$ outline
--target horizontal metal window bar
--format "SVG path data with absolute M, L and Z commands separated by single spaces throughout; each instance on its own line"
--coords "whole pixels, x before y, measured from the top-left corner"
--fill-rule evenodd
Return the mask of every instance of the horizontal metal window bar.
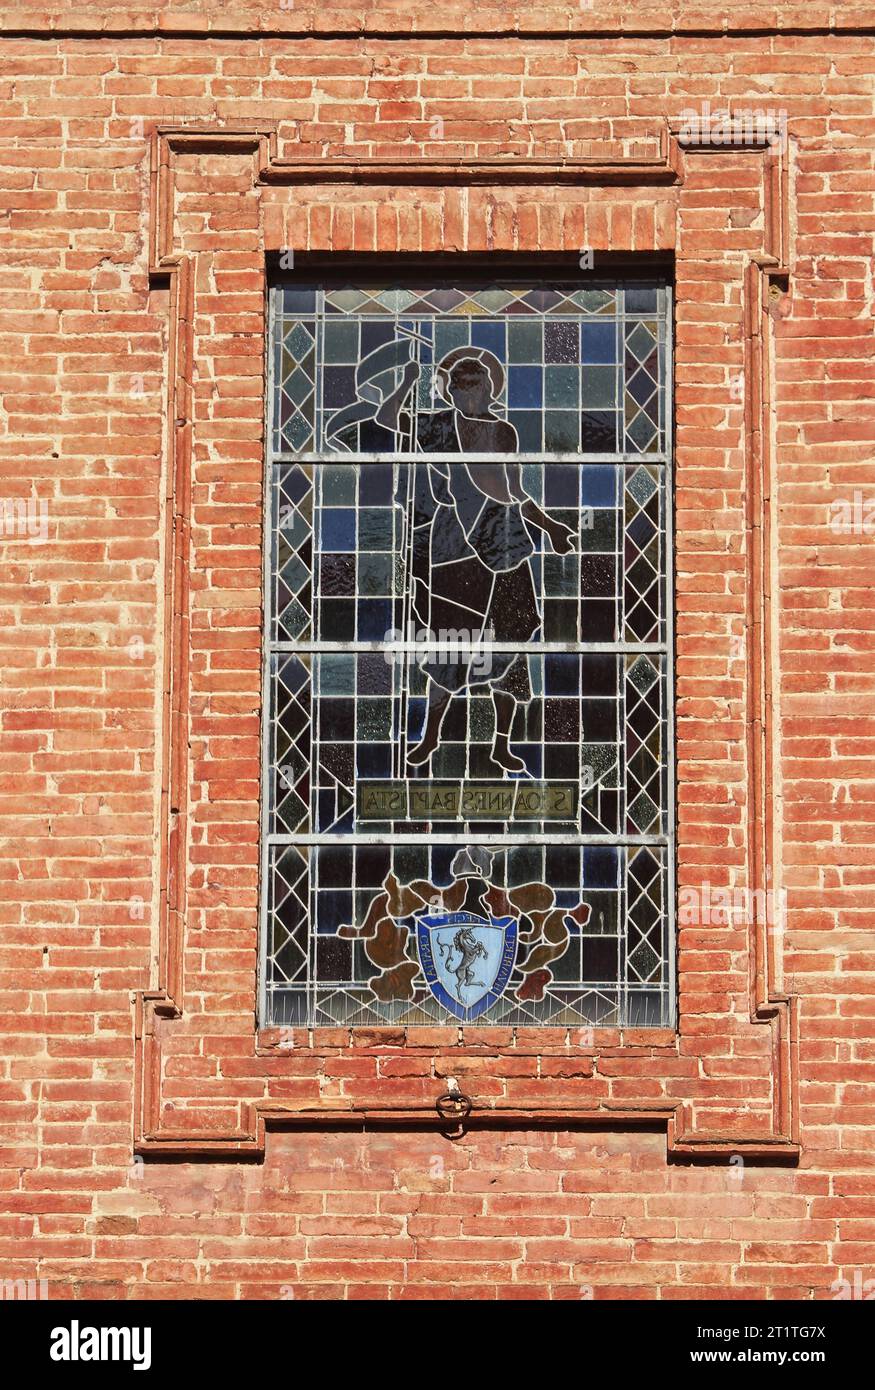
M 277 653 L 286 652 L 301 654 L 342 653 L 347 654 L 378 653 L 426 653 L 430 651 L 467 650 L 494 652 L 514 651 L 524 654 L 558 654 L 573 655 L 607 653 L 631 655 L 638 654 L 666 655 L 668 645 L 655 643 L 631 644 L 602 642 L 592 643 L 570 643 L 549 642 L 545 643 L 481 642 L 477 641 L 458 643 L 448 638 L 443 641 L 390 643 L 377 641 L 365 642 L 339 641 L 278 641 L 270 643 L 270 650 Z
M 668 461 L 664 451 L 646 455 L 634 453 L 551 453 L 539 451 L 530 454 L 516 453 L 499 454 L 495 453 L 466 452 L 463 456 L 458 453 L 428 452 L 415 453 L 406 452 L 390 453 L 321 453 L 307 452 L 299 454 L 272 452 L 273 465 L 284 464 L 321 463 L 330 465 L 371 463 L 383 465 L 402 462 L 437 463 L 454 463 L 461 465 L 472 462 L 506 463 L 518 462 L 524 465 L 537 465 L 553 462 L 571 465 L 588 464 L 657 464 L 664 467 Z
M 565 834 L 528 834 L 523 826 L 519 836 L 478 834 L 471 832 L 465 833 L 465 843 L 470 845 L 483 844 L 516 847 L 533 844 L 612 848 L 647 846 L 668 847 L 674 842 L 671 835 L 608 836 Z M 375 845 L 459 844 L 462 831 L 448 833 L 418 834 L 333 834 L 329 833 L 288 835 L 269 834 L 266 842 L 271 845 L 317 846 L 322 845 Z M 467 821 L 459 821 L 458 824 L 474 824 Z

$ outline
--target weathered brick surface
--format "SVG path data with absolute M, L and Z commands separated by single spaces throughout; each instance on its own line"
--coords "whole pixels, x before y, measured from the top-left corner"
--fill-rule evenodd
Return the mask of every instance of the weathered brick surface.
M 30 530 L 3 537 L 0 894 L 0 1277 L 47 1277 L 55 1295 L 213 1297 L 832 1297 L 833 1280 L 873 1269 L 873 842 L 875 838 L 872 593 L 875 505 L 872 260 L 875 205 L 875 11 L 862 5 L 738 7 L 734 25 L 794 32 L 704 34 L 723 6 L 541 5 L 536 33 L 490 40 L 489 31 L 534 27 L 509 7 L 441 14 L 408 4 L 300 13 L 280 6 L 177 3 L 170 12 L 132 1 L 108 14 L 89 5 L 6 14 L 0 46 L 0 497 L 37 500 Z M 160 982 L 162 691 L 167 672 L 165 387 L 174 289 L 149 275 L 149 136 L 157 121 L 276 125 L 283 158 L 555 158 L 626 140 L 650 140 L 663 121 L 704 103 L 786 112 L 789 132 L 789 290 L 769 300 L 774 404 L 772 522 L 775 878 L 787 892 L 787 930 L 774 942 L 773 988 L 799 996 L 799 1166 L 669 1163 L 659 1126 L 474 1130 L 456 1146 L 424 1132 L 268 1132 L 263 1163 L 134 1161 L 134 994 Z M 429 1107 L 450 1074 L 484 1107 L 638 1106 L 682 1096 L 702 1132 L 770 1134 L 775 1100 L 774 1032 L 750 1021 L 749 930 L 737 921 L 685 926 L 680 939 L 681 1040 L 601 1035 L 595 1048 L 533 1030 L 471 1038 L 367 1034 L 254 1040 L 252 1010 L 256 941 L 263 279 L 264 250 L 674 250 L 686 289 L 678 311 L 678 688 L 680 884 L 736 884 L 747 860 L 745 438 L 744 264 L 767 244 L 762 156 L 748 152 L 689 154 L 682 188 L 255 187 L 252 152 L 193 149 L 174 155 L 172 250 L 193 257 L 188 803 L 182 1017 L 153 1020 L 162 1126 L 197 1136 L 245 1131 L 253 1107 Z M 477 38 L 438 37 L 454 23 Z

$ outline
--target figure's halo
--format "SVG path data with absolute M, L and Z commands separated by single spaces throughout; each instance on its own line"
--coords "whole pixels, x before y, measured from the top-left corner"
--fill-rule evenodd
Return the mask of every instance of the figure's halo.
M 503 389 L 505 378 L 504 369 L 498 358 L 486 348 L 471 346 L 463 346 L 452 350 L 443 357 L 435 369 L 439 395 L 448 404 L 452 404 L 447 394 L 450 375 L 454 367 L 467 361 L 480 363 L 488 369 L 492 386 L 492 402 L 497 401 Z

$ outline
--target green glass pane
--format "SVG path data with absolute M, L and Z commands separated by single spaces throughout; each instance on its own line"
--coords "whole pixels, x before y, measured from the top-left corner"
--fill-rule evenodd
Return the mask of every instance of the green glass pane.
M 617 370 L 611 366 L 585 366 L 582 370 L 581 401 L 584 408 L 613 408 L 617 402 Z

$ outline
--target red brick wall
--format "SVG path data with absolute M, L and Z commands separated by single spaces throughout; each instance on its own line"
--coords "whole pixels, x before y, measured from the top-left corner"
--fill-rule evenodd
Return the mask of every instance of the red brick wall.
M 731 36 L 712 32 L 720 6 L 635 9 L 595 0 L 593 6 L 545 5 L 518 22 L 509 6 L 458 15 L 405 4 L 352 11 L 189 5 L 8 14 L 0 31 L 0 460 L 4 514 L 0 960 L 0 1278 L 47 1278 L 53 1296 L 312 1297 L 834 1297 L 836 1279 L 875 1278 L 872 1102 L 873 824 L 870 498 L 874 499 L 873 306 L 875 12 L 858 5 L 738 7 Z M 255 1032 L 263 268 L 266 251 L 570 251 L 583 247 L 677 256 L 679 879 L 682 887 L 747 885 L 787 892 L 786 930 L 737 918 L 681 926 L 679 1035 L 563 1037 L 550 1033 L 269 1035 Z M 787 114 L 786 150 L 683 150 L 667 125 L 703 103 Z M 457 1145 L 442 1138 L 430 1117 L 448 1073 L 475 1099 L 474 1125 Z M 485 170 L 472 188 L 453 163 L 511 153 L 553 163 L 542 178 Z M 290 175 L 282 160 L 360 160 L 362 182 L 324 182 L 319 169 Z M 159 123 L 208 128 L 198 142 L 152 134 Z M 563 183 L 562 159 L 601 160 Z

